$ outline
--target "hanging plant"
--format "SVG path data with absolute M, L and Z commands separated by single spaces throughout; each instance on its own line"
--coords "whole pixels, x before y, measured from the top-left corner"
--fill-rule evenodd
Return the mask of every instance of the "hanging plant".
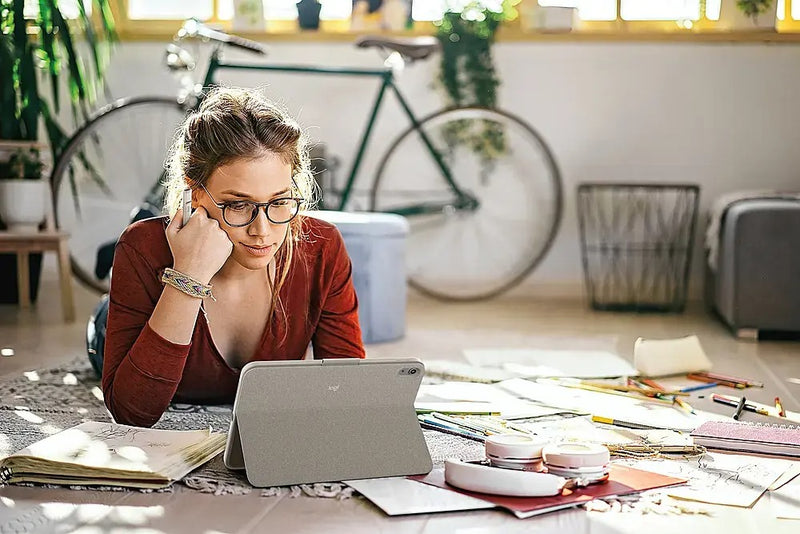
M 519 2 L 512 0 L 503 0 L 500 11 L 493 11 L 479 1 L 474 1 L 461 8 L 450 7 L 437 24 L 436 34 L 441 46 L 441 57 L 438 81 L 444 91 L 448 105 L 453 107 L 466 106 L 497 107 L 497 90 L 500 84 L 493 62 L 492 48 L 497 30 L 503 22 L 517 16 L 512 6 Z M 450 124 L 442 135 L 451 152 L 458 145 L 466 145 L 482 159 L 487 164 L 506 151 L 505 137 L 501 127 L 496 123 L 486 121 L 464 120 Z
M 764 13 L 771 7 L 773 0 L 737 0 L 737 5 L 739 9 L 756 22 L 759 15 Z

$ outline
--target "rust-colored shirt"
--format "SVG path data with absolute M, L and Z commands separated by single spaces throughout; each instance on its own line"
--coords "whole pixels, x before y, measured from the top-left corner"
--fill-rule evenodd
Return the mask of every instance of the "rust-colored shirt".
M 151 329 L 148 322 L 164 288 L 160 278 L 164 269 L 173 265 L 173 259 L 165 234 L 167 218 L 160 217 L 136 222 L 127 228 L 120 238 L 115 251 L 104 355 L 102 385 L 105 403 L 117 422 L 141 426 L 152 426 L 162 415 L 171 402 L 214 404 L 233 403 L 241 370 L 230 367 L 215 346 L 204 314 L 199 310 L 190 345 L 171 343 Z M 271 319 L 272 327 L 264 329 L 255 360 L 294 360 L 303 358 L 310 343 L 316 358 L 365 357 L 357 313 L 357 300 L 352 281 L 352 269 L 341 235 L 335 226 L 311 217 L 303 217 L 304 238 L 296 246 L 291 268 L 279 295 L 285 314 L 279 312 Z

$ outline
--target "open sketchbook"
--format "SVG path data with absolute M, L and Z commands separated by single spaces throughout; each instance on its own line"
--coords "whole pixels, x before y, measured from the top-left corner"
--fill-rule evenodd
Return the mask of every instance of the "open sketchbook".
M 224 450 L 226 437 L 224 433 L 215 433 L 210 430 L 182 431 L 156 430 L 102 422 L 86 422 L 46 438 L 0 460 L 0 482 L 11 483 L 26 482 L 68 485 L 117 486 L 156 489 L 166 487 L 180 479 Z

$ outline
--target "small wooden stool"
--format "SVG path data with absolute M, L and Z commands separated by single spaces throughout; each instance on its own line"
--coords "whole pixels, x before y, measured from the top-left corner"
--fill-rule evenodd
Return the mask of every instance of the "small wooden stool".
M 29 254 L 33 252 L 40 252 L 53 251 L 57 253 L 61 291 L 61 298 L 63 313 L 65 321 L 70 322 L 75 321 L 75 308 L 72 290 L 70 259 L 67 241 L 69 236 L 63 232 L 49 230 L 44 232 L 26 234 L 22 233 L 0 232 L 0 252 L 12 252 L 17 254 L 17 282 L 20 306 L 25 309 L 31 306 L 30 292 L 29 259 Z

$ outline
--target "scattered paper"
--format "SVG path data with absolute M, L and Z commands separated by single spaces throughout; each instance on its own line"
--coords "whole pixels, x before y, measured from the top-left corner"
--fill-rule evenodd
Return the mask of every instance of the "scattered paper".
M 544 407 L 519 398 L 499 388 L 489 384 L 465 382 L 448 382 L 440 384 L 423 384 L 419 389 L 415 403 L 415 407 L 418 412 L 438 411 L 444 413 L 499 413 L 501 417 L 509 419 L 528 417 L 539 417 L 561 413 L 563 410 Z
M 571 441 L 576 441 L 594 443 L 602 445 L 621 445 L 641 442 L 642 440 L 630 430 L 622 429 L 603 428 L 594 424 L 585 417 L 570 417 L 556 420 L 521 422 L 515 422 L 514 427 L 524 430 L 546 441 L 552 442 Z
M 515 377 L 516 375 L 499 368 L 485 367 L 481 367 L 467 363 L 444 360 L 427 360 L 424 362 L 426 377 L 436 377 L 453 380 L 482 383 L 493 383 Z
M 692 414 L 671 405 L 644 397 L 638 397 L 598 392 L 521 379 L 513 379 L 499 383 L 498 387 L 521 397 L 550 407 L 587 413 L 623 424 L 637 425 L 645 427 L 666 429 L 689 432 L 707 420 L 728 419 L 724 416 L 700 411 Z
M 751 507 L 774 481 L 792 465 L 791 461 L 781 459 L 717 453 L 709 453 L 700 458 L 680 461 L 668 460 L 642 460 L 624 459 L 617 462 L 636 468 L 689 480 L 687 485 L 669 488 L 666 493 L 673 497 L 700 502 L 745 507 Z
M 555 377 L 600 378 L 637 375 L 636 369 L 627 361 L 616 354 L 608 351 L 567 349 L 561 350 L 539 349 L 481 349 L 479 350 L 464 350 L 465 357 L 471 364 L 483 367 L 496 367 L 504 370 L 515 376 L 532 377 Z
M 634 345 L 634 361 L 636 369 L 643 375 L 656 377 L 660 376 L 709 370 L 713 365 L 705 353 L 697 336 L 693 335 L 684 338 L 659 340 L 638 338 Z
M 564 490 L 561 495 L 545 497 L 517 497 L 487 494 L 464 490 L 447 484 L 444 477 L 444 469 L 434 469 L 427 475 L 414 476 L 410 478 L 438 487 L 491 502 L 514 513 L 519 518 L 525 518 L 587 503 L 594 499 L 612 496 L 625 495 L 685 482 L 685 479 L 666 476 L 612 463 L 608 482 Z
M 796 519 L 800 520 L 800 477 L 795 477 L 793 480 L 785 484 L 778 489 L 770 492 L 770 502 L 776 518 L 784 519 Z
M 488 509 L 495 508 L 495 505 L 486 501 L 412 480 L 402 477 L 381 478 L 345 481 L 344 483 L 356 490 L 390 516 L 456 511 Z

